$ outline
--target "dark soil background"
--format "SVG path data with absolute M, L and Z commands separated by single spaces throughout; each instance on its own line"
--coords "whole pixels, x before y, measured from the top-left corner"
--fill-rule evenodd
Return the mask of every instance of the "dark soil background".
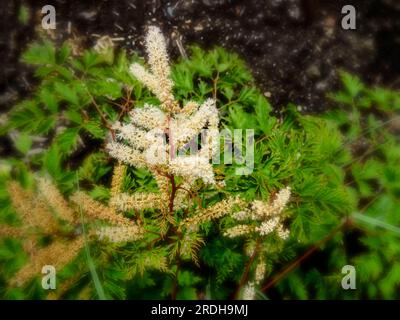
M 172 0 L 168 1 L 154 0 L 145 1 L 131 0 L 109 1 L 105 0 L 87 1 L 58 0 L 54 1 L 16 1 L 2 1 L 0 14 L 0 107 L 8 109 L 19 99 L 27 95 L 34 86 L 33 70 L 19 62 L 20 55 L 31 41 L 38 38 L 44 32 L 41 28 L 41 9 L 44 4 L 54 4 L 57 14 L 57 29 L 49 35 L 59 42 L 71 38 L 81 47 L 93 45 L 100 35 L 108 35 L 116 39 L 119 46 L 143 53 L 143 37 L 146 25 L 155 24 L 161 26 L 169 40 L 169 47 L 174 58 L 179 56 L 178 43 L 182 43 L 184 47 L 192 43 L 197 43 L 205 47 L 219 45 L 239 53 L 251 68 L 258 84 L 277 108 L 290 102 L 297 103 L 304 112 L 319 112 L 330 106 L 325 95 L 338 87 L 338 70 L 344 69 L 359 75 L 366 82 L 394 88 L 400 88 L 400 2 L 396 0 L 371 0 L 367 1 L 277 0 L 262 1 L 252 0 Z M 357 10 L 357 30 L 341 30 L 341 8 L 346 4 L 353 4 Z M 22 4 L 28 8 L 31 17 L 26 25 L 18 21 L 18 13 Z

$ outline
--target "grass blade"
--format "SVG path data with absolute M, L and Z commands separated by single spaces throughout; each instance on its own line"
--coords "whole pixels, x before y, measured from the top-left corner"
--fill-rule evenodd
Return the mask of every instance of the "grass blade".
M 79 206 L 80 217 L 81 219 L 82 230 L 85 242 L 85 251 L 87 263 L 97 294 L 100 300 L 106 300 L 106 298 L 103 287 L 98 276 L 94 262 L 92 258 L 91 257 L 89 246 L 88 246 L 86 233 L 84 221 L 83 214 L 81 206 Z M 78 192 L 79 190 L 79 178 L 77 173 L 77 180 Z
M 382 228 L 395 233 L 400 236 L 400 228 L 396 226 L 387 223 L 378 219 L 376 219 L 360 213 L 355 213 L 351 216 L 356 220 L 358 220 L 358 221 L 367 223 L 374 226 Z

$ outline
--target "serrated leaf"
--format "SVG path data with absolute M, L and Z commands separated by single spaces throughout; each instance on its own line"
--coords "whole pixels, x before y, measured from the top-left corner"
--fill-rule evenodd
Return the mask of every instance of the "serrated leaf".
M 358 77 L 349 74 L 350 73 L 345 73 L 345 72 L 341 74 L 341 78 L 344 85 L 347 91 L 350 95 L 353 99 L 354 98 L 360 93 L 364 86 L 363 85 Z
M 79 100 L 78 97 L 76 93 L 71 87 L 66 84 L 60 82 L 56 82 L 55 85 L 55 89 L 57 93 L 61 96 L 61 98 L 71 103 L 76 106 L 80 105 L 79 104 Z
M 230 101 L 232 98 L 234 94 L 234 92 L 232 88 L 228 86 L 227 86 L 223 88 L 223 95 Z
M 50 173 L 50 175 L 56 179 L 60 177 L 61 169 L 61 158 L 58 147 L 56 145 L 52 145 L 52 147 L 48 150 L 44 156 L 43 162 L 44 166 L 46 169 L 46 171 Z
M 79 128 L 67 128 L 59 134 L 56 138 L 56 142 L 59 148 L 60 152 L 66 154 L 70 154 L 76 147 L 79 135 Z
M 86 51 L 82 59 L 83 63 L 83 67 L 84 66 L 86 70 L 88 70 L 102 62 L 102 58 L 96 52 L 92 51 Z
M 76 111 L 77 110 L 70 109 L 65 112 L 66 117 L 71 121 L 77 124 L 82 124 L 83 122 L 82 116 L 81 116 L 80 112 Z
M 64 42 L 60 49 L 59 49 L 57 57 L 57 61 L 59 64 L 63 64 L 67 59 L 70 55 L 71 51 L 70 44 L 69 46 L 68 42 Z
M 44 88 L 40 91 L 39 96 L 39 97 L 42 103 L 53 113 L 59 112 L 58 111 L 58 105 L 57 100 L 53 92 L 51 92 L 48 88 Z
M 45 64 L 43 65 L 51 64 L 55 64 L 56 61 L 55 56 L 55 50 L 54 46 L 51 42 L 47 41 L 43 42 L 45 43 L 40 44 L 36 43 L 32 44 L 29 48 L 22 56 L 22 60 L 27 63 L 34 64 Z
M 89 132 L 96 138 L 104 138 L 105 134 L 104 130 L 99 123 L 98 123 L 94 121 L 89 121 L 84 124 L 83 127 L 84 128 Z

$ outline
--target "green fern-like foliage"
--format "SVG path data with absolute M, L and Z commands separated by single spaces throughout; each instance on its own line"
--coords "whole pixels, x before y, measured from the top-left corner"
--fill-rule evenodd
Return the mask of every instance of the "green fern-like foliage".
M 400 247 L 399 240 L 400 212 L 399 125 L 400 93 L 379 88 L 368 88 L 357 78 L 344 73 L 342 77 L 343 90 L 331 96 L 339 107 L 323 115 L 304 115 L 298 112 L 295 105 L 288 105 L 279 117 L 272 114 L 272 107 L 265 96 L 258 90 L 250 73 L 238 56 L 219 48 L 206 52 L 198 47 L 191 47 L 189 59 L 181 59 L 173 66 L 174 94 L 179 101 L 204 100 L 212 95 L 216 100 L 224 128 L 255 129 L 255 164 L 252 174 L 239 176 L 235 174 L 239 164 L 213 166 L 217 174 L 225 179 L 226 185 L 223 195 L 211 189 L 204 189 L 198 194 L 205 207 L 220 200 L 221 196 L 240 196 L 247 200 L 264 199 L 287 185 L 291 186 L 293 196 L 286 217 L 291 237 L 284 243 L 271 238 L 266 242 L 267 254 L 262 256 L 266 269 L 266 276 L 257 298 L 308 299 L 398 298 L 400 282 Z M 25 188 L 34 188 L 34 175 L 38 172 L 50 175 L 66 198 L 79 189 L 87 190 L 92 198 L 103 203 L 109 202 L 113 162 L 104 150 L 104 143 L 112 133 L 111 124 L 119 119 L 124 119 L 131 108 L 157 102 L 147 89 L 129 74 L 129 65 L 133 62 L 143 63 L 138 57 L 129 57 L 122 51 L 105 54 L 88 49 L 82 56 L 73 56 L 67 43 L 57 49 L 51 42 L 32 45 L 22 59 L 34 67 L 38 83 L 30 97 L 9 110 L 6 121 L 0 129 L 1 138 L 9 140 L 13 151 L 0 159 L 0 224 L 17 226 L 19 222 L 6 189 L 7 181 L 16 180 Z M 121 246 L 107 243 L 90 243 L 90 257 L 84 252 L 58 273 L 58 280 L 67 286 L 61 297 L 71 299 L 98 299 L 103 290 L 106 298 L 166 299 L 175 291 L 178 299 L 212 298 L 217 299 L 234 298 L 245 272 L 254 274 L 257 263 L 249 263 L 250 257 L 246 252 L 254 249 L 257 240 L 222 237 L 220 230 L 233 224 L 232 218 L 227 216 L 214 223 L 201 224 L 201 238 L 190 240 L 197 253 L 183 258 L 179 265 L 180 271 L 175 279 L 177 263 L 168 263 L 173 248 L 147 250 L 148 242 L 132 242 Z M 27 258 L 18 239 L 5 238 L 0 243 L 0 296 L 9 299 L 47 298 L 37 278 L 26 285 L 29 290 L 8 287 L 7 282 L 22 266 Z M 122 189 L 127 192 L 154 192 L 158 187 L 151 174 L 145 170 L 129 167 L 125 174 Z M 357 290 L 344 290 L 341 285 L 343 265 L 354 265 L 357 271 Z M 96 278 L 91 271 L 91 263 L 96 268 Z

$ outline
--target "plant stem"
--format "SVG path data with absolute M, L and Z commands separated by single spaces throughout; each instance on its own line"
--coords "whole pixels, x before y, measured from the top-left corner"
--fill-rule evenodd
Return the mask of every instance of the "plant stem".
M 96 110 L 100 116 L 102 121 L 104 125 L 111 133 L 113 140 L 115 140 L 115 133 L 112 127 L 109 123 L 106 117 L 103 113 L 95 100 L 95 99 L 86 86 L 82 81 L 83 80 L 77 79 L 80 80 L 82 83 L 83 87 L 87 93 L 90 98 L 90 99 Z
M 172 215 L 174 211 L 174 202 L 177 190 L 178 190 L 177 185 L 176 186 L 174 175 L 170 174 L 172 175 L 168 175 L 169 180 L 170 178 L 171 187 L 171 191 L 169 201 L 169 214 Z M 178 249 L 176 263 L 177 267 L 175 276 L 172 290 L 171 295 L 171 299 L 176 301 L 176 297 L 178 292 L 178 276 L 180 268 L 180 260 L 179 256 L 180 254 Z M 179 233 L 176 227 L 174 227 L 172 231 L 178 234 L 179 239 L 180 237 Z
M 324 244 L 333 238 L 337 233 L 341 231 L 350 224 L 350 219 L 345 219 L 341 224 L 336 227 L 327 235 L 322 239 L 315 244 L 310 247 L 306 252 L 291 263 L 281 271 L 275 276 L 266 282 L 266 284 L 262 287 L 261 291 L 265 293 L 267 291 L 271 288 L 275 286 L 278 282 L 284 278 L 292 271 L 296 268 L 305 260 L 321 247 Z
M 219 78 L 219 72 L 217 72 L 217 74 L 215 78 L 213 80 L 213 98 L 216 102 L 217 98 L 217 85 Z
M 261 244 L 261 240 L 259 238 L 256 243 L 255 249 L 245 267 L 245 270 L 242 276 L 238 286 L 234 294 L 233 295 L 233 299 L 238 299 L 239 297 L 240 292 L 243 286 L 247 283 L 250 270 L 251 266 L 253 263 L 257 255 Z
M 353 226 L 353 222 L 351 218 L 347 217 L 342 223 L 331 231 L 331 232 L 318 242 L 312 246 L 301 256 L 295 260 L 290 264 L 286 267 L 274 277 L 268 281 L 266 283 L 261 289 L 264 293 L 272 287 L 276 285 L 278 282 L 284 278 L 292 271 L 296 268 L 305 260 L 320 248 L 323 244 L 327 242 L 335 236 L 338 232 L 342 231 L 345 227 Z M 365 211 L 368 207 L 374 203 L 378 196 L 376 196 L 361 209 L 360 213 Z
M 177 262 L 177 268 L 175 276 L 172 290 L 171 294 L 171 298 L 172 300 L 176 300 L 177 295 L 178 291 L 178 274 L 180 270 L 180 260 L 178 257 Z
M 172 214 L 174 210 L 174 201 L 177 189 L 174 177 L 174 175 L 170 175 L 169 177 L 171 184 L 171 192 L 169 202 L 169 213 Z

